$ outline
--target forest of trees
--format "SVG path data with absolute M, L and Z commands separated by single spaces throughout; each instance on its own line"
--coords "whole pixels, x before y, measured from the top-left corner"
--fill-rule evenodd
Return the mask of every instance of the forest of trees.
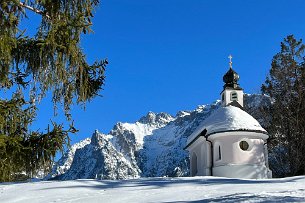
M 99 4 L 99 0 L 79 0 L 75 1 L 57 0 L 27 0 L 22 2 L 18 0 L 5 0 L 0 2 L 0 123 L 0 181 L 11 181 L 22 180 L 35 175 L 40 170 L 49 170 L 56 152 L 65 148 L 69 143 L 69 134 L 78 131 L 74 128 L 70 112 L 70 106 L 74 104 L 84 104 L 97 95 L 102 88 L 105 78 L 104 73 L 107 60 L 96 61 L 93 65 L 88 64 L 80 45 L 80 36 L 90 32 L 94 8 Z M 52 123 L 45 126 L 47 132 L 40 132 L 28 129 L 36 116 L 37 103 L 48 94 L 52 95 L 52 100 L 54 107 L 63 106 L 67 120 L 72 124 L 66 130 L 62 124 Z M 27 18 L 29 12 L 38 16 L 41 21 L 34 35 L 27 34 L 26 30 L 19 29 L 23 19 Z M 6 99 L 2 97 L 8 95 Z
M 281 51 L 274 56 L 272 62 L 270 72 L 265 82 L 262 86 L 262 92 L 270 97 L 273 104 L 263 109 L 265 115 L 265 121 L 269 134 L 271 135 L 269 144 L 270 158 L 270 166 L 275 177 L 281 177 L 299 175 L 305 175 L 305 57 L 304 53 L 305 47 L 301 40 L 295 39 L 293 35 L 288 35 L 281 44 Z

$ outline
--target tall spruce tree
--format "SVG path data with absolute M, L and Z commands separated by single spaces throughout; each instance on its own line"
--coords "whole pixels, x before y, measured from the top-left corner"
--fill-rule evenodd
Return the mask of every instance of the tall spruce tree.
M 93 65 L 89 65 L 80 46 L 80 38 L 82 34 L 89 33 L 94 9 L 99 4 L 99 0 L 27 0 L 23 1 L 17 0 L 1 0 L 0 5 L 0 83 L 1 90 L 11 94 L 9 98 L 3 98 L 4 93 L 0 95 L 0 181 L 12 181 L 34 175 L 39 170 L 48 170 L 57 151 L 62 149 L 70 143 L 68 134 L 76 132 L 72 124 L 66 131 L 61 124 L 52 123 L 51 127 L 46 126 L 46 132 L 30 131 L 29 126 L 36 117 L 36 103 L 42 99 L 47 94 L 51 94 L 54 108 L 58 105 L 62 105 L 67 118 L 72 123 L 69 111 L 72 104 L 84 104 L 98 94 L 104 83 L 104 73 L 107 60 L 96 61 Z M 35 35 L 27 35 L 25 30 L 20 30 L 20 25 L 29 12 L 34 13 L 40 17 L 41 21 Z
M 288 176 L 305 174 L 305 63 L 304 52 L 305 46 L 302 42 L 302 40 L 296 40 L 293 35 L 288 35 L 281 44 L 281 51 L 274 56 L 272 61 L 270 73 L 262 87 L 262 93 L 269 95 L 272 100 L 272 105 L 264 110 L 267 115 L 269 124 L 268 130 L 271 135 L 271 149 L 273 160 L 271 168 L 276 176 Z

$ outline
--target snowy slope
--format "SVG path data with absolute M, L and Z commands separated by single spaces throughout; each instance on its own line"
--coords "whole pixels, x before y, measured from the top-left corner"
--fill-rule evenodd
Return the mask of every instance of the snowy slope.
M 216 110 L 220 107 L 220 100 L 210 105 L 200 105 L 195 110 L 189 111 L 179 111 L 176 116 L 172 116 L 166 113 L 157 113 L 150 112 L 134 123 L 117 123 L 111 131 L 107 134 L 99 133 L 97 130 L 92 136 L 91 141 L 87 139 L 81 143 L 77 144 L 60 159 L 46 179 L 53 178 L 63 180 L 68 180 L 84 178 L 122 179 L 138 177 L 160 177 L 167 176 L 172 177 L 187 176 L 189 173 L 189 157 L 187 152 L 183 149 L 186 145 L 187 139 L 204 120 Z M 268 99 L 259 95 L 245 95 L 245 109 L 257 118 L 260 116 L 257 107 L 268 104 Z
M 135 203 L 156 202 L 243 202 L 305 202 L 305 176 L 292 177 L 281 179 L 250 180 L 242 179 L 234 179 L 214 177 L 154 178 L 147 178 L 128 180 L 87 180 L 55 181 L 47 181 L 28 183 L 0 183 L 0 199 L 1 203 L 6 203 L 29 202 L 33 203 L 54 202 L 106 202 L 112 203 L 131 202 Z
M 80 149 L 89 144 L 90 144 L 91 140 L 90 138 L 87 138 L 71 146 L 71 149 L 67 151 L 53 168 L 53 173 L 48 174 L 45 178 L 45 179 L 49 179 L 60 175 L 63 174 L 69 170 L 73 161 L 74 156 L 77 149 Z
M 58 164 L 53 167 L 53 171 L 44 179 L 49 179 L 50 176 L 54 179 L 67 180 L 83 178 L 117 179 L 124 179 L 135 178 L 139 177 L 139 171 L 138 166 L 134 162 L 127 158 L 114 147 L 107 136 L 96 131 L 92 136 L 91 141 L 87 144 L 77 149 L 76 150 L 73 157 L 73 161 L 71 162 L 70 167 L 65 173 L 61 173 L 60 175 L 56 175 L 62 161 L 62 159 L 59 160 Z

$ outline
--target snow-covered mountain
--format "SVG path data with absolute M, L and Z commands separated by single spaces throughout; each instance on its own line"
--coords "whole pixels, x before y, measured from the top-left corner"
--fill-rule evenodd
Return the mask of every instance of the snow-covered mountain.
M 176 116 L 172 116 L 166 113 L 155 113 L 151 112 L 134 123 L 117 123 L 111 131 L 107 134 L 100 133 L 96 130 L 90 139 L 88 138 L 72 146 L 54 166 L 51 172 L 45 179 L 54 179 L 67 180 L 85 178 L 118 179 L 126 179 L 140 177 L 155 177 L 168 176 L 172 177 L 185 176 L 189 175 L 189 159 L 187 151 L 183 150 L 185 146 L 187 138 L 198 126 L 207 117 L 220 106 L 220 101 L 217 101 L 209 105 L 200 105 L 195 110 L 189 111 L 179 111 Z M 268 97 L 260 95 L 244 95 L 245 110 L 259 120 L 262 116 L 257 109 L 262 106 L 270 103 Z

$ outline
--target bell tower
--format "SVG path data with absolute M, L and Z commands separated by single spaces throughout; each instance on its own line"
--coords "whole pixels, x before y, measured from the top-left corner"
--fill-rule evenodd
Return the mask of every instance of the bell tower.
M 232 57 L 233 56 L 229 55 L 229 69 L 223 77 L 223 80 L 225 84 L 223 87 L 224 87 L 223 91 L 221 92 L 221 96 L 222 106 L 224 106 L 233 105 L 238 107 L 243 108 L 243 90 L 239 85 L 238 83 L 237 83 L 239 79 L 239 75 L 233 70 L 232 65 Z

